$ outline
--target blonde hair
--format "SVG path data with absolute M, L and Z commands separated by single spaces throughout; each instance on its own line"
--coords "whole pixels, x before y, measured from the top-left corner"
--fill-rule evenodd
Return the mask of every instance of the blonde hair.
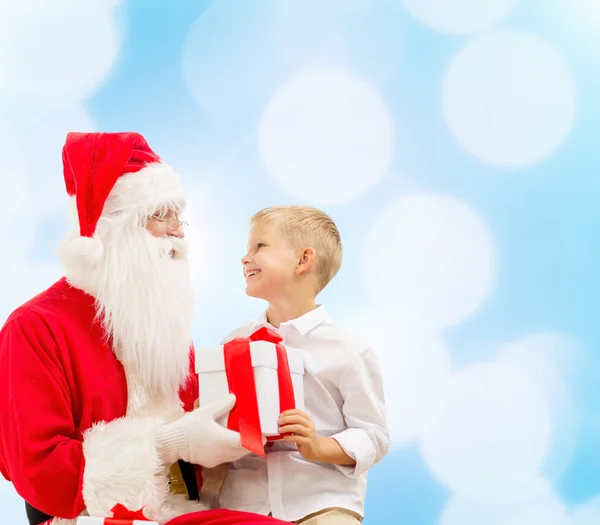
M 254 214 L 249 221 L 251 227 L 269 224 L 273 224 L 290 244 L 296 249 L 304 249 L 310 247 L 316 251 L 316 274 L 319 293 L 330 282 L 340 269 L 342 258 L 342 249 L 341 238 L 337 227 L 333 220 L 325 213 L 317 209 L 307 206 L 287 205 L 266 208 Z

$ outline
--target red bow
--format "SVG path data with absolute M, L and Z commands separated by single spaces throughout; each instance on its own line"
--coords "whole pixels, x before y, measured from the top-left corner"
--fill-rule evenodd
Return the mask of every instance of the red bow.
M 143 515 L 143 508 L 137 511 L 131 511 L 121 504 L 116 504 L 111 510 L 115 519 L 124 520 L 133 520 L 150 521 Z
M 257 341 L 267 341 L 275 344 L 277 359 L 277 369 L 280 405 L 280 413 L 295 408 L 295 403 L 293 387 L 286 350 L 281 343 L 282 339 L 280 335 L 264 326 L 246 338 L 236 338 L 224 345 L 224 352 L 225 368 L 230 392 L 236 394 L 236 404 L 229 416 L 227 425 L 229 429 L 239 431 L 241 435 L 242 446 L 260 456 L 265 456 L 260 421 L 255 382 L 250 350 L 250 342 Z M 269 437 L 269 441 L 279 440 L 283 436 Z

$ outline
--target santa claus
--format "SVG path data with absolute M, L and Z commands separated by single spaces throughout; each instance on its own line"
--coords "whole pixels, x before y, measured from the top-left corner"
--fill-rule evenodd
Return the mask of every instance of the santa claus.
M 192 295 L 181 214 L 186 203 L 178 175 L 153 152 L 141 135 L 134 133 L 70 133 L 62 152 L 66 189 L 72 200 L 76 230 L 65 236 L 58 249 L 65 277 L 14 311 L 0 332 L 0 470 L 25 501 L 30 524 L 74 525 L 78 516 L 136 518 L 180 525 L 271 524 L 284 523 L 267 517 L 218 509 L 208 510 L 197 498 L 198 486 L 176 491 L 172 474 L 184 470 L 192 474 L 192 486 L 200 480 L 193 465 L 211 467 L 238 459 L 248 452 L 240 444 L 240 435 L 216 422 L 235 406 L 233 395 L 215 404 L 194 409 L 198 388 L 191 349 Z

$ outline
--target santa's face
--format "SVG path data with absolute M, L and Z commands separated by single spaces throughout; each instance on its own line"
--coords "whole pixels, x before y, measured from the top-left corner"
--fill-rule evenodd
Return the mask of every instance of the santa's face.
M 82 288 L 95 297 L 99 316 L 111 340 L 115 354 L 122 362 L 128 375 L 135 377 L 135 382 L 150 397 L 175 398 L 189 373 L 189 354 L 191 341 L 192 291 L 188 260 L 188 248 L 176 210 L 158 210 L 148 216 L 98 223 L 97 235 L 102 242 L 102 259 L 94 264 L 70 260 L 69 266 L 76 275 L 65 274 L 74 285 Z
M 180 220 L 176 212 L 172 210 L 158 210 L 147 218 L 145 228 L 153 235 L 157 237 L 174 236 L 181 239 L 184 237 L 183 229 L 187 226 L 186 222 Z

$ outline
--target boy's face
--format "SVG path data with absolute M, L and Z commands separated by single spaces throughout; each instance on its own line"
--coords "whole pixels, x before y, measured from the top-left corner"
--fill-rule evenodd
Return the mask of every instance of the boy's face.
M 246 284 L 246 294 L 252 297 L 260 298 L 269 301 L 275 300 L 289 291 L 296 275 L 295 271 L 298 261 L 297 253 L 289 244 L 273 224 L 263 224 L 251 228 L 249 236 L 247 253 L 242 259 Z

